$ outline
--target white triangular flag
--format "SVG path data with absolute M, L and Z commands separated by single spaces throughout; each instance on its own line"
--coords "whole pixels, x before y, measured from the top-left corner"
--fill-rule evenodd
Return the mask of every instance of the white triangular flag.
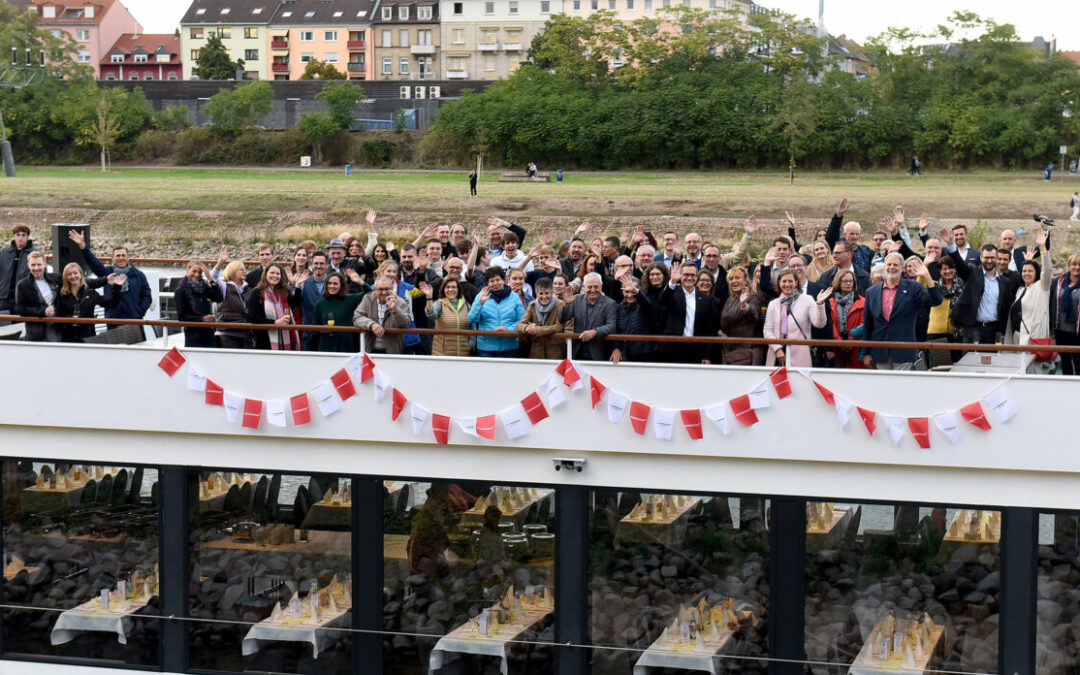
M 835 407 L 838 421 L 841 427 L 846 427 L 851 417 L 851 412 L 854 404 L 849 400 L 839 395 L 834 394 Z
M 959 429 L 959 419 L 958 412 L 954 410 L 937 414 L 932 417 L 935 424 L 949 440 L 952 444 L 958 444 L 961 440 L 961 435 Z
M 549 407 L 554 408 L 562 404 L 567 400 L 561 376 L 557 374 L 552 374 L 541 388 L 546 395 Z
M 673 428 L 675 419 L 676 411 L 671 409 L 653 408 L 652 413 L 652 424 L 654 432 L 657 438 L 661 440 L 672 440 Z
M 362 375 L 362 356 L 358 354 L 351 357 L 347 362 L 345 366 L 346 371 L 355 382 L 360 382 Z
M 571 391 L 576 392 L 583 389 L 585 379 L 589 374 L 571 361 L 571 365 L 575 368 L 579 375 L 579 379 L 571 385 Z
M 330 382 L 323 382 L 310 391 L 310 395 L 315 401 L 322 415 L 326 417 L 340 410 L 340 397 L 338 397 L 333 386 Z
M 519 403 L 499 413 L 499 415 L 508 438 L 512 440 L 522 437 L 528 433 L 528 428 L 531 426 L 526 417 L 523 408 Z
M 266 418 L 268 423 L 274 426 L 282 428 L 287 427 L 286 414 L 286 403 L 284 399 L 266 400 Z
M 627 398 L 609 389 L 607 390 L 608 402 L 608 413 L 609 421 L 616 423 L 621 422 L 628 404 Z
M 905 419 L 900 417 L 880 415 L 880 419 L 885 425 L 895 448 L 898 447 L 904 436 Z
M 728 406 L 725 402 L 703 409 L 706 415 L 718 428 L 724 435 L 730 434 L 730 426 L 727 414 Z
M 241 408 L 243 404 L 243 398 L 236 394 L 228 390 L 223 390 L 223 405 L 225 409 L 226 418 L 230 423 L 234 423 L 239 420 Z
M 188 372 L 187 381 L 187 389 L 192 391 L 205 392 L 206 386 L 206 378 L 195 366 L 191 366 Z
M 1005 423 L 1015 417 L 1018 411 L 1011 401 L 1004 383 L 990 392 L 982 399 L 989 407 L 993 409 L 1002 423 Z
M 752 390 L 748 393 L 749 401 L 751 408 L 756 410 L 762 408 L 770 407 L 771 401 L 768 388 L 769 380 L 765 379 Z
M 374 376 L 374 400 L 378 403 L 385 400 L 391 388 L 391 384 L 388 378 L 381 369 L 376 369 Z
M 476 430 L 477 422 L 476 418 L 455 418 L 453 420 L 460 429 L 466 434 L 479 439 L 480 437 Z
M 424 427 L 432 412 L 414 402 L 410 402 L 410 413 L 414 435 L 422 435 Z

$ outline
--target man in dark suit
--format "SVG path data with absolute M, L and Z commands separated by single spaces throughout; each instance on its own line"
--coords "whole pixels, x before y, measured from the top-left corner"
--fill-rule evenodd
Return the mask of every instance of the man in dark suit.
M 947 247 L 954 246 L 958 249 L 961 255 L 961 259 L 967 263 L 978 266 L 980 263 L 980 252 L 968 244 L 968 236 L 967 227 L 962 224 L 956 224 L 950 229 L 951 237 L 951 241 L 944 241 Z M 942 233 L 944 236 L 944 229 Z
M 696 284 L 698 268 L 689 258 L 677 266 L 672 267 L 672 280 L 668 283 L 671 290 L 666 303 L 667 317 L 663 335 L 698 337 L 711 337 L 716 335 L 719 318 L 713 311 L 714 303 L 708 296 L 697 289 Z M 663 343 L 660 349 L 671 363 L 711 363 L 712 344 L 695 344 Z
M 916 324 L 921 311 L 942 304 L 943 298 L 941 291 L 932 278 L 924 263 L 920 263 L 916 274 L 926 285 L 902 278 L 903 256 L 898 253 L 890 253 L 885 259 L 885 277 L 883 282 L 872 286 L 867 290 L 864 314 L 864 339 L 872 341 L 915 342 L 916 336 Z M 867 367 L 889 370 L 912 370 L 917 357 L 917 351 L 912 349 L 869 348 L 863 358 Z
M 1029 248 L 1025 245 L 1019 246 L 1015 246 L 1016 238 L 1016 233 L 1010 229 L 1006 229 L 1000 234 L 999 251 L 999 255 L 1002 250 L 1011 251 L 1011 259 L 1008 268 L 1011 272 L 1019 273 L 1025 260 L 1025 254 Z M 1036 248 L 1035 258 L 1040 258 L 1040 248 Z M 1048 235 L 1047 240 L 1047 250 L 1049 250 L 1050 242 Z
M 570 282 L 576 278 L 581 264 L 583 264 L 586 257 L 587 246 L 581 238 L 574 236 L 571 240 L 567 256 L 559 260 L 560 269 Z
M 709 272 L 713 279 L 713 287 L 710 294 L 717 299 L 719 306 L 722 307 L 727 302 L 730 292 L 726 277 L 727 271 L 722 264 L 722 254 L 720 248 L 714 244 L 707 244 L 703 250 L 701 271 Z
M 852 270 L 856 278 L 856 292 L 864 297 L 871 284 L 869 273 L 853 265 L 853 246 L 846 240 L 839 240 L 833 246 L 833 255 L 836 264 L 822 273 L 817 282 L 826 287 L 831 287 L 836 275 L 840 271 Z
M 950 310 L 950 316 L 954 325 L 959 326 L 965 343 L 994 344 L 1005 325 L 1014 289 L 1006 278 L 999 273 L 997 261 L 997 247 L 992 244 L 985 244 L 981 251 L 980 264 L 967 264 L 955 245 L 949 247 L 949 255 L 956 264 L 957 274 L 964 282 L 964 288 L 959 298 L 953 301 Z
M 600 339 L 615 332 L 617 303 L 604 295 L 602 290 L 603 282 L 600 273 L 590 272 L 583 278 L 583 292 L 572 301 L 565 305 L 560 315 L 560 320 L 564 323 L 573 321 L 573 331 L 579 334 L 579 339 L 574 341 L 571 359 L 580 360 L 607 361 L 610 355 L 611 344 Z

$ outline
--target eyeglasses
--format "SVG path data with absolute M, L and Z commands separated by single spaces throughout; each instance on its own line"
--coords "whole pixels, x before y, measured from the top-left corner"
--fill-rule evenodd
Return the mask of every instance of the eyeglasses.
M 617 268 L 625 268 L 632 267 L 632 263 L 622 263 L 624 264 L 618 264 L 614 266 Z

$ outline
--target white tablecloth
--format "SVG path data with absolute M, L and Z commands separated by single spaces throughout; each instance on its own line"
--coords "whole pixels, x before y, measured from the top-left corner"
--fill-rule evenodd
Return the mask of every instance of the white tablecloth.
M 247 656 L 255 653 L 260 650 L 259 640 L 307 642 L 311 644 L 313 649 L 313 658 L 317 659 L 320 652 L 325 650 L 331 641 L 345 633 L 339 631 L 326 629 L 333 626 L 348 627 L 349 610 L 346 608 L 332 614 L 328 612 L 322 615 L 318 624 L 304 623 L 300 620 L 287 619 L 283 622 L 272 622 L 268 618 L 253 626 L 245 636 L 242 642 L 242 655 Z
M 146 605 L 146 601 L 133 602 L 123 611 L 101 611 L 100 598 L 94 598 L 93 600 L 61 613 L 50 634 L 50 641 L 52 645 L 64 644 L 74 639 L 77 632 L 86 631 L 115 633 L 120 644 L 127 644 L 127 633 L 131 625 L 131 616 Z
M 697 651 L 695 643 L 676 643 L 673 638 L 659 637 L 639 658 L 633 669 L 633 675 L 646 675 L 648 668 L 669 668 L 704 671 L 717 675 L 721 669 L 717 665 L 715 657 L 726 649 L 731 640 L 733 633 L 725 628 L 719 631 L 716 639 L 705 639 L 703 651 Z
M 447 652 L 453 652 L 496 657 L 500 658 L 500 670 L 503 675 L 508 674 L 507 653 L 507 643 L 513 640 L 551 613 L 551 608 L 522 611 L 522 616 L 513 623 L 500 625 L 496 634 L 483 636 L 473 633 L 473 629 L 468 623 L 459 627 L 439 640 L 434 647 L 429 659 L 429 672 L 434 672 L 443 666 Z

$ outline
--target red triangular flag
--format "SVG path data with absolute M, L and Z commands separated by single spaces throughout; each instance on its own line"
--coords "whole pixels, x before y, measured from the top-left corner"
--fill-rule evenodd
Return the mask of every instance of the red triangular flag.
M 703 434 L 700 409 L 689 409 L 680 411 L 682 420 L 687 432 L 692 439 L 699 440 L 703 439 Z
M 368 355 L 364 353 L 362 360 L 361 379 L 361 383 L 364 383 L 373 378 L 375 365 Z
M 829 405 L 835 405 L 835 399 L 833 393 L 828 389 L 819 383 L 815 381 L 814 383 L 817 388 L 825 400 Z
M 867 429 L 870 436 L 873 436 L 876 430 L 876 413 L 870 410 L 856 406 L 857 409 Z
M 756 414 L 750 403 L 749 395 L 744 395 L 730 400 L 730 406 L 738 421 L 747 426 L 751 426 L 757 423 L 758 419 Z
M 291 397 L 290 402 L 294 424 L 298 426 L 310 423 L 311 419 L 310 404 L 307 392 L 302 394 Z
M 212 405 L 223 406 L 223 388 L 208 378 L 206 383 L 205 398 L 205 403 L 208 405 Z
M 245 399 L 243 414 L 242 426 L 247 428 L 258 429 L 260 425 L 263 413 L 263 401 L 254 399 Z
M 408 401 L 407 397 L 394 387 L 392 395 L 393 396 L 392 415 L 392 421 L 396 421 L 404 408 Z
M 990 430 L 991 426 L 979 401 L 977 401 L 960 409 L 961 414 L 964 420 L 973 425 L 985 431 Z
M 177 347 L 173 347 L 158 363 L 158 367 L 168 374 L 171 378 L 179 368 L 186 362 L 186 358 L 182 354 Z
M 650 406 L 634 401 L 630 407 L 630 420 L 634 431 L 640 435 L 645 435 L 648 420 L 651 410 Z
M 437 442 L 441 444 L 447 444 L 450 424 L 450 417 L 433 413 L 431 418 L 432 420 L 432 428 Z
M 347 400 L 356 394 L 355 387 L 347 371 L 343 368 L 331 376 L 331 381 L 340 397 L 343 401 Z
M 592 408 L 595 409 L 601 398 L 603 392 L 607 387 L 590 374 Z
M 495 426 L 495 415 L 489 415 L 476 418 L 476 432 L 480 437 L 491 440 L 494 438 Z
M 534 392 L 522 400 L 521 403 L 532 424 L 534 425 L 547 418 L 549 414 L 538 393 Z
M 930 448 L 928 418 L 922 417 L 920 418 L 908 418 L 908 425 L 911 432 L 916 441 L 921 448 L 926 449 Z
M 792 394 L 787 372 L 786 367 L 780 367 L 770 373 L 770 378 L 779 399 L 783 399 Z
M 580 373 L 569 359 L 564 359 L 556 369 L 556 373 L 563 376 L 563 381 L 565 386 L 570 387 L 581 379 Z

